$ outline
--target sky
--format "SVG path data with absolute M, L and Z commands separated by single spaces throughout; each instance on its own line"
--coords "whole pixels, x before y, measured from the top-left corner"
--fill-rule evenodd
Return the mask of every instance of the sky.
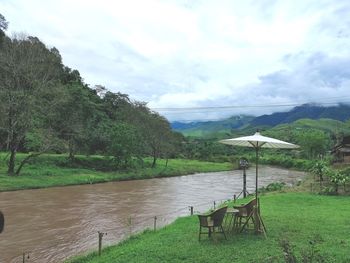
M 346 0 L 258 0 L 126 0 L 107 1 L 71 0 L 0 0 L 0 12 L 10 23 L 6 34 L 23 33 L 39 37 L 49 47 L 56 47 L 60 52 L 65 65 L 78 70 L 86 83 L 93 87 L 101 84 L 111 91 L 124 93 L 134 100 L 147 102 L 148 106 L 173 121 L 213 120 L 241 114 L 259 115 L 288 110 L 294 106 L 306 103 L 320 103 L 324 105 L 350 102 L 350 1 Z

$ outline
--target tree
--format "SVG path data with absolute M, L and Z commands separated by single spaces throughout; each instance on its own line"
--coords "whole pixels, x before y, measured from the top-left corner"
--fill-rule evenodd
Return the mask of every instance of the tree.
M 139 152 L 141 140 L 139 133 L 135 127 L 129 124 L 125 123 L 119 123 L 114 126 L 111 131 L 110 138 L 111 143 L 109 149 L 110 154 L 114 156 L 117 160 L 118 166 L 122 163 L 124 164 L 124 167 L 126 167 L 128 163 L 134 155 L 138 155 L 140 151 Z
M 311 172 L 315 175 L 319 177 L 320 186 L 321 186 L 323 179 L 324 181 L 324 176 L 328 174 L 329 170 L 329 168 L 325 161 L 317 161 L 313 166 L 311 169 Z
M 5 36 L 5 31 L 7 30 L 8 24 L 8 23 L 3 15 L 0 12 L 0 45 L 2 42 L 2 40 Z
M 148 153 L 153 157 L 152 168 L 156 166 L 156 162 L 158 158 L 162 156 L 166 151 L 172 141 L 172 134 L 170 126 L 168 121 L 163 117 L 156 113 L 150 112 L 148 114 L 143 116 L 143 135 L 145 143 L 149 149 Z
M 297 143 L 303 148 L 306 153 L 306 154 L 309 159 L 313 159 L 319 156 L 324 154 L 329 145 L 330 140 L 329 136 L 324 133 L 323 131 L 315 130 L 306 130 L 297 135 Z
M 15 175 L 15 168 L 16 154 L 20 147 L 20 145 L 24 143 L 26 134 L 35 127 L 40 125 L 41 119 L 36 117 L 43 114 L 47 114 L 50 108 L 45 107 L 53 104 L 54 96 L 51 96 L 57 85 L 58 76 L 62 65 L 60 57 L 48 50 L 37 37 L 23 37 L 5 38 L 0 53 L 0 129 L 6 133 L 6 147 L 10 155 L 8 163 L 8 175 Z
M 167 131 L 168 135 L 167 134 L 168 139 L 169 140 L 164 142 L 162 157 L 166 159 L 166 167 L 168 166 L 168 162 L 169 158 L 175 158 L 181 152 L 182 148 L 182 144 L 184 141 L 184 137 L 181 133 L 170 131 L 172 130 L 169 130 Z
M 63 139 L 66 143 L 66 147 L 68 151 L 70 160 L 73 160 L 75 153 L 85 147 L 87 138 L 87 130 L 89 121 L 92 117 L 96 110 L 96 106 L 90 96 L 90 90 L 78 82 L 73 82 L 62 86 L 63 92 L 60 103 L 56 103 L 55 115 L 50 119 L 55 120 L 55 129 L 58 133 L 59 138 Z
M 349 179 L 344 172 L 339 171 L 337 170 L 331 169 L 328 171 L 328 175 L 330 178 L 330 180 L 333 184 L 335 189 L 335 193 L 338 194 L 339 186 L 342 185 L 343 185 L 345 191 L 345 185 L 346 183 Z

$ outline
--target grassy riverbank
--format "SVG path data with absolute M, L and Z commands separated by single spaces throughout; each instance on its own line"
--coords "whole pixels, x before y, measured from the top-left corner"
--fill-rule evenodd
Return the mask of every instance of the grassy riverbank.
M 147 231 L 131 238 L 118 245 L 104 249 L 100 258 L 95 253 L 68 261 L 73 263 L 148 262 L 256 262 L 350 262 L 350 218 L 350 197 L 312 195 L 307 193 L 271 193 L 261 197 L 262 213 L 268 232 L 268 238 L 247 233 L 229 236 L 226 242 L 219 234 L 215 242 L 204 237 L 202 242 L 198 242 L 198 220 L 196 216 L 181 218 L 169 225 L 155 232 Z M 282 246 L 290 257 L 295 256 L 298 261 L 284 261 Z
M 77 156 L 76 163 L 67 165 L 67 156 L 63 155 L 46 154 L 38 157 L 25 166 L 20 176 L 6 176 L 6 170 L 7 168 L 4 159 L 5 154 L 0 154 L 1 161 L 0 172 L 0 191 L 27 189 L 82 184 L 89 184 L 113 181 L 140 179 L 145 179 L 157 177 L 165 177 L 189 174 L 197 172 L 204 172 L 221 171 L 233 169 L 232 164 L 228 163 L 219 163 L 205 162 L 193 160 L 177 159 L 170 159 L 167 166 L 165 160 L 158 160 L 156 168 L 151 168 L 151 160 L 146 158 L 143 164 L 133 168 L 126 169 L 115 171 L 111 171 L 113 163 L 109 165 L 111 169 L 108 171 L 103 171 L 98 167 L 106 167 L 107 159 L 101 156 L 92 156 L 88 157 L 82 156 Z M 18 154 L 18 161 L 26 156 L 24 154 Z

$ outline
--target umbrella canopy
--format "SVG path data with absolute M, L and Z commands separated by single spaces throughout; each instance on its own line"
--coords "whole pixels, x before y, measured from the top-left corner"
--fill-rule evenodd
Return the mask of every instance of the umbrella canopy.
M 264 136 L 263 136 L 258 132 L 257 131 L 254 135 L 235 138 L 222 140 L 220 142 L 224 144 L 240 146 L 259 148 L 283 148 L 288 149 L 299 148 L 299 146 L 291 143 L 286 142 L 272 138 Z

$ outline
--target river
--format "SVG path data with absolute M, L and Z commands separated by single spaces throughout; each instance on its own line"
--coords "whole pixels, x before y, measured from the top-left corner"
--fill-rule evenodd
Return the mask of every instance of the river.
M 6 222 L 4 232 L 0 234 L 0 262 L 22 262 L 23 253 L 30 258 L 25 262 L 61 262 L 74 255 L 96 250 L 98 245 L 98 230 L 107 233 L 103 238 L 103 246 L 122 240 L 131 233 L 147 228 L 154 228 L 154 217 L 157 216 L 156 226 L 159 227 L 172 221 L 179 216 L 189 215 L 189 206 L 193 206 L 195 211 L 204 211 L 213 206 L 215 201 L 232 198 L 234 194 L 239 194 L 242 189 L 242 170 L 222 172 L 201 173 L 185 176 L 105 183 L 101 184 L 58 187 L 44 189 L 26 190 L 0 193 L 0 210 L 4 213 Z M 259 170 L 259 186 L 265 186 L 272 182 L 281 181 L 291 184 L 306 175 L 302 172 L 266 166 L 262 166 Z M 253 193 L 255 181 L 255 171 L 254 167 L 247 170 L 247 187 L 249 192 Z

